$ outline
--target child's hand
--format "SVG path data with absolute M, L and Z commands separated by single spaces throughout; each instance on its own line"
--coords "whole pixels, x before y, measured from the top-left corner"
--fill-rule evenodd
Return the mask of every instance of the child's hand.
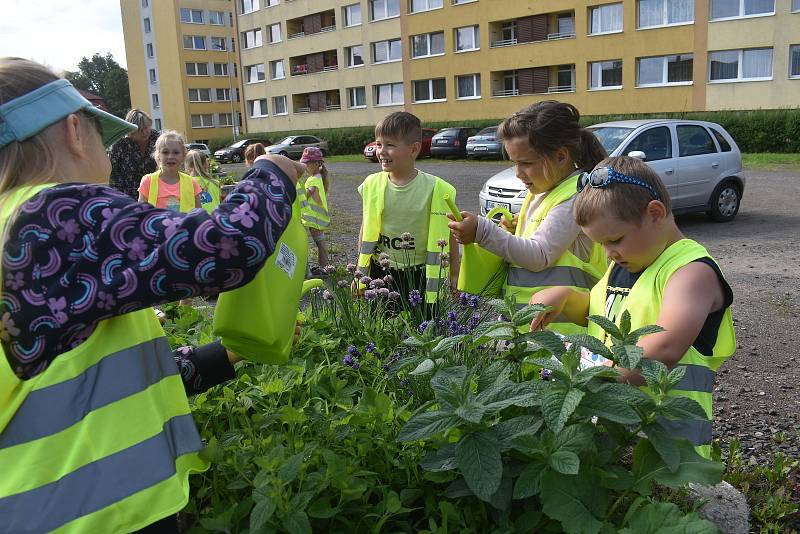
M 462 221 L 456 221 L 451 213 L 446 214 L 451 221 L 448 226 L 452 233 L 458 243 L 465 244 L 474 243 L 476 234 L 478 221 L 478 216 L 469 212 L 461 211 Z
M 532 296 L 530 300 L 530 304 L 543 304 L 552 308 L 551 310 L 540 314 L 533 319 L 530 326 L 531 331 L 542 330 L 552 322 L 556 317 L 562 313 L 572 290 L 567 287 L 553 287 L 539 291 Z
M 507 220 L 505 216 L 501 216 L 500 225 L 510 233 L 514 234 L 518 223 L 519 215 L 518 213 L 514 213 L 511 221 Z

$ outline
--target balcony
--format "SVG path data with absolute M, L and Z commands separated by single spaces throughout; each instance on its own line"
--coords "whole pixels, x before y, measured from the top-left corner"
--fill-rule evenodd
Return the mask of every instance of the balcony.
M 324 72 L 330 72 L 338 70 L 338 58 L 336 49 L 300 56 L 290 57 L 290 72 L 291 76 L 300 76 Z
M 490 23 L 490 47 L 495 48 L 535 42 L 575 38 L 575 22 L 574 11 L 565 11 L 536 15 Z
M 322 12 L 316 13 L 293 19 L 287 20 L 287 31 L 288 39 L 294 39 L 325 32 L 335 31 L 336 27 L 335 10 L 328 10 Z
M 321 91 L 292 95 L 294 113 L 302 114 L 307 113 L 327 112 L 341 110 L 341 104 L 339 90 L 335 89 L 333 90 Z
M 492 96 L 497 98 L 539 94 L 568 93 L 575 91 L 575 64 L 556 65 L 513 70 L 492 72 L 491 76 Z

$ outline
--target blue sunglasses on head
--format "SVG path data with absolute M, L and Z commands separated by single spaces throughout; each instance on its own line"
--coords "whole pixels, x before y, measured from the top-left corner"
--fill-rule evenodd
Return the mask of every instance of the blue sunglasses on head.
M 660 195 L 651 185 L 639 179 L 619 172 L 609 167 L 595 168 L 591 173 L 582 173 L 577 184 L 577 190 L 579 194 L 587 186 L 595 188 L 604 188 L 615 182 L 639 186 L 648 190 L 655 200 L 661 201 Z

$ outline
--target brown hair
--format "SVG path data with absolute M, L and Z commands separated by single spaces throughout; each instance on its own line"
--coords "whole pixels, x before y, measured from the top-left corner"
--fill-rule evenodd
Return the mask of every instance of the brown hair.
M 615 182 L 599 189 L 587 186 L 575 198 L 573 206 L 573 215 L 576 222 L 579 226 L 588 226 L 600 213 L 607 213 L 623 221 L 631 223 L 640 223 L 650 201 L 655 200 L 649 190 L 638 185 Z M 599 163 L 596 168 L 609 167 L 619 172 L 640 180 L 653 187 L 658 194 L 668 213 L 671 213 L 671 201 L 666 188 L 656 172 L 642 161 L 636 158 L 623 156 L 607 158 Z
M 152 120 L 148 114 L 140 109 L 136 108 L 133 108 L 126 113 L 125 120 L 137 126 L 139 131 L 152 125 Z
M 527 139 L 531 147 L 548 162 L 559 148 L 564 147 L 568 149 L 571 158 L 578 168 L 591 169 L 607 156 L 605 149 L 596 137 L 579 123 L 580 113 L 573 105 L 552 100 L 538 102 L 524 108 L 503 121 L 498 128 L 498 136 L 504 141 L 522 137 Z M 546 164 L 545 170 L 550 170 Z
M 420 118 L 408 112 L 393 112 L 380 121 L 375 128 L 375 137 L 386 137 L 403 140 L 405 143 L 411 144 L 422 140 L 422 131 Z
M 252 164 L 258 156 L 266 154 L 264 146 L 260 143 L 256 143 L 250 145 L 246 147 L 244 154 L 245 160 L 247 164 L 252 165 Z

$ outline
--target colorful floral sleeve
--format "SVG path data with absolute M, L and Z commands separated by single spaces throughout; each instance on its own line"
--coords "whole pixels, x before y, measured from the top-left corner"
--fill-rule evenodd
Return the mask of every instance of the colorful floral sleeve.
M 174 359 L 182 378 L 187 395 L 198 394 L 214 386 L 234 378 L 235 374 L 234 368 L 228 359 L 226 349 L 218 341 L 207 345 L 195 348 L 190 346 L 180 347 L 173 352 Z
M 25 380 L 43 371 L 52 359 L 85 341 L 99 322 L 110 317 L 193 296 L 209 296 L 244 285 L 252 279 L 273 251 L 291 216 L 291 205 L 295 196 L 295 185 L 276 167 L 263 164 L 252 169 L 213 214 L 199 208 L 186 215 L 136 202 L 109 187 L 80 184 L 64 184 L 45 190 L 21 206 L 3 247 L 2 268 L 4 286 L 0 307 L 0 343 L 16 375 Z M 41 325 L 34 330 L 22 326 L 33 324 Z

